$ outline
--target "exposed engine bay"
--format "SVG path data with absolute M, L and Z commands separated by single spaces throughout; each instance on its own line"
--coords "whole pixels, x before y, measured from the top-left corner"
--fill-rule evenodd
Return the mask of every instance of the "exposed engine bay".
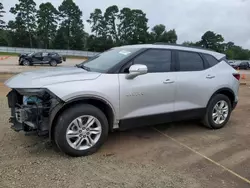
M 49 118 L 51 110 L 61 101 L 58 98 L 46 90 L 44 89 L 14 89 L 7 94 L 8 100 L 9 108 L 11 108 L 11 116 L 9 122 L 13 123 L 12 128 L 16 131 L 23 131 L 27 134 L 37 134 L 40 136 L 47 136 L 49 132 Z

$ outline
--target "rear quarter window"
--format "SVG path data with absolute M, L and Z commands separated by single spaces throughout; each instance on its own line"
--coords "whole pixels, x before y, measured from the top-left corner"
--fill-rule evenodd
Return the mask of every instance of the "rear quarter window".
M 207 54 L 203 54 L 204 57 L 207 61 L 210 67 L 214 66 L 214 65 L 218 64 L 219 61 L 214 57 L 211 55 Z

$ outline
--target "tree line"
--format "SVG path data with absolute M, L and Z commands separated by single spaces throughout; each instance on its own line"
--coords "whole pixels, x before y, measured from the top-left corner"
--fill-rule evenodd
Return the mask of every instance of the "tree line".
M 136 9 L 124 8 L 120 9 L 115 5 L 108 7 L 104 12 L 100 9 L 95 9 L 90 15 L 87 21 L 91 26 L 91 33 L 84 32 L 84 26 L 82 18 L 83 13 L 73 0 L 63 0 L 60 6 L 56 8 L 49 2 L 40 4 L 38 9 L 36 9 L 36 3 L 32 0 L 21 0 L 8 10 L 4 10 L 4 5 L 0 2 L 0 46 L 19 47 L 41 48 L 50 49 L 60 49 L 83 50 L 101 52 L 115 46 L 161 42 L 176 44 L 178 38 L 175 29 L 167 30 L 165 25 L 159 24 L 150 29 L 148 25 L 148 19 L 146 15 L 142 10 Z M 226 53 L 229 59 L 250 59 L 250 51 L 234 44 L 233 42 L 229 42 L 225 43 L 223 36 L 212 31 L 207 31 L 201 36 L 201 40 L 196 42 L 185 41 L 182 45 L 195 46 L 211 49 L 219 52 Z M 5 23 L 4 18 L 6 11 L 15 15 L 15 19 Z

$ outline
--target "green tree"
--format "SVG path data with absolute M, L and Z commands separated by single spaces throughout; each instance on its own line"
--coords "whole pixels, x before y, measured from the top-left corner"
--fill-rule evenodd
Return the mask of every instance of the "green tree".
M 107 24 L 105 20 L 103 14 L 102 16 L 102 11 L 99 9 L 95 9 L 93 13 L 90 14 L 90 18 L 86 21 L 91 24 L 91 32 L 92 32 L 98 37 L 102 37 L 106 35 L 107 31 Z
M 231 42 L 229 42 L 224 45 L 225 49 L 226 50 L 231 48 L 236 45 L 234 43 L 230 41 Z
M 114 42 L 113 42 L 112 38 L 108 37 L 104 39 L 103 37 L 98 37 L 94 35 L 90 35 L 88 38 L 87 43 L 87 50 L 92 51 L 98 52 L 102 52 L 111 48 L 114 46 Z
M 104 13 L 104 15 L 100 9 L 95 9 L 93 13 L 91 13 L 88 21 L 91 25 L 91 30 L 94 35 L 89 36 L 88 45 L 90 49 L 95 49 L 101 51 L 114 46 L 128 44 L 146 43 L 149 39 L 149 35 L 147 31 L 148 30 L 146 14 L 141 11 L 141 10 L 125 8 L 119 11 L 118 6 L 114 5 L 107 8 Z
M 5 13 L 4 8 L 2 3 L 0 1 L 0 46 L 7 46 L 8 44 L 6 34 L 8 33 L 4 30 L 3 29 L 5 28 L 5 24 L 4 20 L 2 20 L 4 13 Z
M 21 13 L 18 13 L 15 19 L 15 21 L 9 21 L 7 27 L 8 32 L 11 39 L 11 46 L 18 47 L 28 47 L 30 46 L 30 42 L 29 34 L 25 25 L 25 23 L 23 19 L 22 18 Z
M 3 29 L 5 25 L 5 24 L 4 20 L 2 20 L 4 13 L 5 13 L 4 8 L 2 3 L 0 1 L 0 29 Z
M 8 38 L 9 40 L 8 32 L 5 30 L 1 29 L 0 32 L 0 46 L 9 46 L 9 43 Z
M 185 41 L 181 44 L 183 45 L 188 46 L 198 46 L 196 47 L 200 46 L 200 43 L 198 42 Z
M 93 13 L 90 14 L 90 18 L 86 21 L 91 24 L 91 32 L 95 34 L 96 35 L 90 35 L 88 39 L 88 46 L 89 48 L 94 50 L 95 51 L 103 51 L 107 49 L 108 48 L 113 46 L 113 42 L 111 34 L 109 34 L 108 22 L 104 16 L 103 15 L 102 11 L 99 9 L 95 9 Z M 109 18 L 106 14 L 107 18 L 108 20 Z
M 221 36 L 223 35 L 217 34 L 211 31 L 207 31 L 201 38 L 201 42 L 200 40 L 199 42 L 202 47 L 214 50 L 218 52 L 222 52 L 224 51 L 223 47 L 222 42 L 224 42 L 224 38 Z
M 84 41 L 85 37 L 84 26 L 81 18 L 82 14 L 81 10 L 79 8 L 73 1 L 74 0 L 64 0 L 60 6 L 59 5 L 59 10 L 62 21 L 60 25 L 60 34 L 64 36 L 64 40 L 66 40 L 67 44 L 67 49 L 75 49 L 80 50 L 84 48 Z
M 116 24 L 118 17 L 119 12 L 119 8 L 115 5 L 108 7 L 105 12 L 104 14 L 105 24 L 107 28 L 106 27 L 107 33 L 107 35 L 111 36 L 115 43 L 119 43 L 119 38 L 117 28 L 117 24 Z
M 29 35 L 29 39 L 30 47 L 33 47 L 32 39 L 34 32 L 36 28 L 36 3 L 32 0 L 19 0 L 19 4 L 15 4 L 15 7 L 12 7 L 9 11 L 15 15 L 17 15 L 16 20 L 17 22 L 17 19 L 21 19 L 23 22 L 23 24 L 27 30 Z
M 53 48 L 58 49 L 66 49 L 68 48 L 68 44 L 67 39 L 68 39 L 67 32 L 64 31 L 67 31 L 67 28 L 62 25 L 57 31 L 56 34 L 55 38 L 53 42 Z
M 193 42 L 187 41 L 183 43 L 183 45 L 190 46 L 199 46 L 204 48 L 208 48 L 221 53 L 225 53 L 227 57 L 227 59 L 242 60 L 250 60 L 250 50 L 245 49 L 241 48 L 243 47 L 237 46 L 232 42 L 223 43 L 224 39 L 223 39 L 222 35 L 209 31 L 208 31 L 202 36 L 202 40 L 197 42 Z
M 147 20 L 146 15 L 142 10 L 134 9 L 136 10 L 132 10 L 129 8 L 123 8 L 120 12 L 118 16 L 119 20 L 118 29 L 118 34 L 120 37 L 120 42 L 123 44 L 134 44 L 143 43 L 147 42 L 148 34 L 147 29 L 148 31 L 148 25 L 147 27 L 148 18 Z
M 166 28 L 165 25 L 161 24 L 157 25 L 156 25 L 152 28 L 152 32 L 151 34 L 156 42 L 160 42 L 162 39 L 163 34 L 166 32 Z
M 51 44 L 55 37 L 57 26 L 58 14 L 59 14 L 56 8 L 49 2 L 45 3 L 40 4 L 39 9 L 37 12 L 37 21 L 38 25 L 37 30 L 38 37 L 42 43 L 42 47 L 45 48 L 50 48 L 51 46 Z
M 151 35 L 153 40 L 153 42 L 161 42 L 172 43 L 176 43 L 177 39 L 177 35 L 174 29 L 172 30 L 166 31 L 166 29 L 165 25 L 161 24 L 154 26 L 152 29 Z
M 225 52 L 227 56 L 228 59 L 243 60 L 250 60 L 250 51 L 246 49 L 243 49 L 242 47 L 234 45 L 233 45 L 229 47 L 228 47 Z

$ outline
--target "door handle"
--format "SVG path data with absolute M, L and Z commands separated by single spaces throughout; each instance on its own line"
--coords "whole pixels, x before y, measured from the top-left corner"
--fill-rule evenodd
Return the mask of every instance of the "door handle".
M 211 75 L 207 75 L 206 78 L 209 79 L 215 78 L 215 76 Z
M 167 84 L 174 83 L 174 81 L 169 79 L 167 79 L 162 83 Z

